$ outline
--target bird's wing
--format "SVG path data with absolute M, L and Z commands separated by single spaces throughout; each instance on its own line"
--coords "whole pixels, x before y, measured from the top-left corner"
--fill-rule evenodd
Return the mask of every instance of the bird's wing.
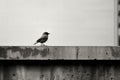
M 39 38 L 47 38 L 49 36 L 47 35 L 43 35 Z
M 47 35 L 43 35 L 36 41 L 39 42 L 43 41 L 47 38 L 49 37 Z
M 47 42 L 45 41 L 49 38 L 45 37 L 43 38 L 41 38 L 37 40 L 37 44 L 39 41 L 40 43 Z

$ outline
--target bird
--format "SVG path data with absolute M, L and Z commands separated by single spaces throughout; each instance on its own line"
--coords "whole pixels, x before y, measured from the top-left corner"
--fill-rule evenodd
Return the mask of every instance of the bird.
M 42 43 L 45 43 L 48 39 L 48 35 L 51 33 L 46 32 L 45 31 L 42 35 L 34 44 L 35 46 L 37 43 L 41 43 L 41 46 L 45 44 Z

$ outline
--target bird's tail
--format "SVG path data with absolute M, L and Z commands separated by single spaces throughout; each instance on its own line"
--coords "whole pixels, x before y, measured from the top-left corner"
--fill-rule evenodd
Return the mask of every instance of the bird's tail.
M 38 43 L 36 42 L 32 45 L 36 45 Z

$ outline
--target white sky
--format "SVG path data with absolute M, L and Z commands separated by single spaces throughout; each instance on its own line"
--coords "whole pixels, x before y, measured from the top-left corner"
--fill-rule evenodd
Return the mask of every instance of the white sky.
M 0 0 L 0 45 L 33 45 L 33 44 L 41 35 L 44 31 L 47 31 L 51 33 L 49 37 L 49 39 L 46 44 L 50 46 L 113 46 L 114 44 L 114 0 Z

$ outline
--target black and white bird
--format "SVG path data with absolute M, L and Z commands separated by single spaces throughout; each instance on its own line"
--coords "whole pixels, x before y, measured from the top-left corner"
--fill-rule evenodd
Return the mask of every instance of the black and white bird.
M 35 46 L 37 43 L 41 43 L 42 46 L 44 42 L 45 43 L 48 39 L 48 35 L 51 33 L 46 32 L 45 31 L 42 35 L 34 44 Z

